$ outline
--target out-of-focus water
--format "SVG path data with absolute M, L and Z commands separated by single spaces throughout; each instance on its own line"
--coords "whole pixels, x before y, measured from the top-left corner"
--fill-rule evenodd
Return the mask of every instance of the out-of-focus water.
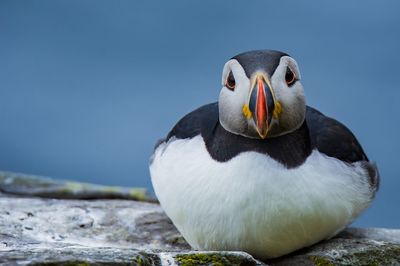
M 77 1 L 22 1 L 2 0 L 0 4 L 0 169 L 104 184 L 151 187 L 148 170 L 148 160 L 157 139 L 163 137 L 180 117 L 199 106 L 217 100 L 220 88 L 220 78 L 223 65 L 233 55 L 248 50 L 270 48 L 286 51 L 298 61 L 302 74 L 302 82 L 305 88 L 308 104 L 345 123 L 356 135 L 370 158 L 378 163 L 382 178 L 381 188 L 372 207 L 355 224 L 359 226 L 400 227 L 398 155 L 400 129 L 399 125 L 400 19 L 398 1 L 374 1 L 352 2 L 280 1 L 275 3 L 263 1 L 239 2 L 235 1 Z

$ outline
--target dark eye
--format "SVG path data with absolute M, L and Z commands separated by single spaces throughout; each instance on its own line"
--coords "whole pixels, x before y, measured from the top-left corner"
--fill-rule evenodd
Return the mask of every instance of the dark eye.
M 227 88 L 233 91 L 235 88 L 235 80 L 232 72 L 231 70 L 227 78 L 226 83 L 227 84 L 225 84 Z
M 296 77 L 295 75 L 289 67 L 288 66 L 286 72 L 285 76 L 285 80 L 288 86 L 292 86 L 296 81 Z

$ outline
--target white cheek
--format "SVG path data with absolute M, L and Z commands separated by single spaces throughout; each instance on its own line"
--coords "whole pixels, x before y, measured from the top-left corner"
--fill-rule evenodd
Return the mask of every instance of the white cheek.
M 248 101 L 249 94 L 249 90 L 248 89 L 250 85 L 250 84 L 249 80 L 241 80 L 237 85 L 233 91 L 228 89 L 229 88 L 224 87 L 221 89 L 219 102 L 226 108 L 230 110 L 231 112 L 235 112 L 235 109 L 240 109 L 240 112 L 243 105 L 244 104 Z
M 241 86 L 237 86 L 234 91 L 231 91 L 226 88 L 222 88 L 219 99 L 220 118 L 222 125 L 223 123 L 224 128 L 232 132 L 236 132 L 235 128 L 243 128 L 244 118 L 242 111 L 243 106 L 246 102 L 248 98 L 248 92 L 249 81 L 244 80 L 241 82 Z
M 235 91 L 236 94 L 237 92 L 236 98 L 240 98 L 241 103 L 243 103 L 243 104 L 249 100 L 250 90 L 250 80 L 246 78 L 244 79 L 242 79 L 240 83 L 237 87 Z
M 278 68 L 271 80 L 271 85 L 272 85 L 275 96 L 275 100 L 281 103 L 282 104 L 290 104 L 291 102 L 292 94 L 291 92 L 284 81 L 284 77 L 281 73 L 283 72 L 281 71 L 278 72 L 279 68 Z
M 236 60 L 230 60 L 225 66 L 223 73 L 223 80 L 225 80 L 230 71 L 232 71 L 236 82 L 236 88 L 232 91 L 223 86 L 220 93 L 219 100 L 219 109 L 220 121 L 223 127 L 230 132 L 238 134 L 242 133 L 243 129 L 248 127 L 246 126 L 247 120 L 242 113 L 242 110 L 244 103 L 245 105 L 249 98 L 249 93 L 250 81 L 245 74 L 244 70 Z
M 281 84 L 281 86 L 278 86 L 275 93 L 276 93 L 276 97 L 279 102 L 287 106 L 295 105 L 300 100 L 305 97 L 304 96 L 304 92 L 302 86 L 299 81 L 291 87 L 287 87 L 286 84 Z
M 274 91 L 276 100 L 280 102 L 282 106 L 288 109 L 296 109 L 295 106 L 299 104 L 304 104 L 304 91 L 302 85 L 299 80 L 290 87 L 286 85 L 285 79 L 286 69 L 289 65 L 299 79 L 300 75 L 298 69 L 297 64 L 294 60 L 289 57 L 282 57 L 281 61 L 271 79 L 271 83 Z
M 300 126 L 304 120 L 305 116 L 305 112 L 306 108 L 303 88 L 299 80 L 290 87 L 286 85 L 285 76 L 287 64 L 286 63 L 279 66 L 276 70 L 274 74 L 271 79 L 271 83 L 275 94 L 275 100 L 281 104 L 281 112 L 277 121 L 279 126 L 276 132 L 281 132 L 278 134 L 283 134 L 294 130 Z

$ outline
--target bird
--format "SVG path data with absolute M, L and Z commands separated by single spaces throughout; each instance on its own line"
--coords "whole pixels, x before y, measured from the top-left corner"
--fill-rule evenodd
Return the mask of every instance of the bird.
M 244 251 L 260 259 L 276 258 L 333 237 L 349 225 L 372 203 L 379 186 L 379 173 L 376 163 L 370 161 L 355 136 L 345 125 L 307 105 L 299 68 L 296 60 L 285 52 L 273 50 L 257 50 L 240 53 L 228 60 L 223 67 L 221 89 L 217 102 L 204 105 L 184 116 L 156 146 L 150 158 L 149 167 L 152 185 L 162 208 L 192 248 L 196 250 L 215 250 Z

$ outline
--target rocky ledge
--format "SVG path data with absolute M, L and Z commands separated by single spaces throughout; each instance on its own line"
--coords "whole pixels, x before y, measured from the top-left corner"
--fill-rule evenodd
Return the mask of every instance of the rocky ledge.
M 373 228 L 349 228 L 334 238 L 278 259 L 260 262 L 245 252 L 192 251 L 157 203 L 148 196 L 143 189 L 112 188 L 94 185 L 68 182 L 11 173 L 0 172 L 0 264 L 9 265 L 400 265 L 400 230 Z

